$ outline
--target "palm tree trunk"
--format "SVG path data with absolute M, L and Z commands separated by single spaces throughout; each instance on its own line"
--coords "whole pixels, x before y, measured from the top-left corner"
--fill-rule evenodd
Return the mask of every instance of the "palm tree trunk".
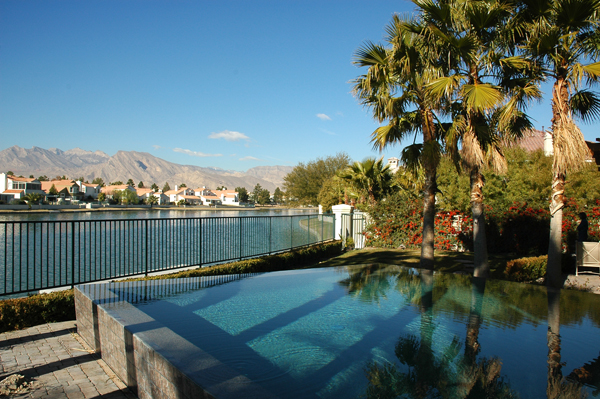
M 423 225 L 420 264 L 420 268 L 433 271 L 434 265 L 435 220 L 436 211 L 435 202 L 435 197 L 437 190 L 437 178 L 436 174 L 437 166 L 435 159 L 431 159 L 424 157 L 423 162 L 425 177 L 423 207 Z M 424 139 L 424 145 L 435 142 L 435 137 L 433 123 L 433 117 L 431 112 L 423 112 L 423 118 L 424 122 L 422 128 Z
M 489 274 L 489 267 L 487 249 L 487 244 L 485 228 L 485 219 L 483 203 L 483 189 L 485 181 L 483 176 L 478 168 L 473 168 L 470 175 L 471 195 L 471 205 L 473 221 L 474 262 L 474 277 L 488 278 Z
M 548 287 L 561 288 L 563 284 L 561 274 L 562 234 L 562 224 L 564 201 L 564 193 L 565 175 L 557 173 L 553 176 L 551 201 L 550 208 L 551 217 L 550 224 L 550 233 L 548 254 L 546 280 Z
M 548 310 L 548 330 L 547 334 L 548 354 L 548 371 L 547 398 L 556 398 L 560 396 L 561 391 L 562 371 L 561 358 L 560 321 L 560 291 L 549 287 L 547 290 Z
M 475 277 L 472 278 L 472 287 L 471 306 L 467 328 L 467 332 L 465 346 L 465 360 L 470 367 L 474 367 L 476 363 L 476 357 L 480 350 L 480 345 L 478 341 L 478 337 L 482 320 L 482 307 L 483 303 L 486 279 Z

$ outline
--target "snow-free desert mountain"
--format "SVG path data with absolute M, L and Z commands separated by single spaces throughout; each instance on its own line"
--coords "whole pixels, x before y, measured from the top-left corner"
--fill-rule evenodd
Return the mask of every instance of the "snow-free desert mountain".
M 166 181 L 171 187 L 183 183 L 194 188 L 201 186 L 212 188 L 223 186 L 232 189 L 239 186 L 245 187 L 250 191 L 258 184 L 272 192 L 283 185 L 283 177 L 294 168 L 287 166 L 261 166 L 252 168 L 245 172 L 231 171 L 216 168 L 177 164 L 169 162 L 145 152 L 121 151 L 112 156 L 99 151 L 92 152 L 76 148 L 66 151 L 54 148 L 46 149 L 35 147 L 28 149 L 15 146 L 0 151 L 0 172 L 11 171 L 18 175 L 39 177 L 46 174 L 49 178 L 66 175 L 71 178 L 83 177 L 91 182 L 95 177 L 100 177 L 106 182 L 121 180 L 126 181 L 131 178 L 136 184 L 141 180 L 148 186 L 154 183 L 162 187 Z

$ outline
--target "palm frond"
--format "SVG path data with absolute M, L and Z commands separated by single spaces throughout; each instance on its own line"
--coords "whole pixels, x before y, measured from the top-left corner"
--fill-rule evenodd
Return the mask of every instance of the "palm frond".
M 581 118 L 585 122 L 590 122 L 600 118 L 600 99 L 596 93 L 586 90 L 582 90 L 573 94 L 570 100 L 570 107 L 574 114 Z
M 462 94 L 465 100 L 467 107 L 482 112 L 491 110 L 498 106 L 502 103 L 504 96 L 497 86 L 489 84 L 466 84 L 462 86 Z

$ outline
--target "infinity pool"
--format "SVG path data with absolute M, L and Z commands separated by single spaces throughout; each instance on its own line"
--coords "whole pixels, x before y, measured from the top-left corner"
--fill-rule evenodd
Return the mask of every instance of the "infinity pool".
M 126 331 L 150 347 L 195 383 L 219 399 L 246 397 L 313 398 L 407 397 L 504 397 L 545 398 L 549 387 L 554 392 L 598 394 L 600 362 L 600 298 L 592 294 L 573 291 L 549 292 L 543 287 L 498 281 L 473 280 L 465 276 L 439 274 L 421 276 L 417 269 L 380 265 L 364 265 L 350 267 L 313 269 L 268 273 L 238 278 L 186 279 L 80 286 L 79 290 L 124 326 Z M 111 355 L 112 348 L 102 343 L 102 356 Z M 137 369 L 138 387 L 140 378 L 142 368 Z M 139 362 L 128 355 L 127 362 Z M 583 387 L 575 381 L 586 382 Z

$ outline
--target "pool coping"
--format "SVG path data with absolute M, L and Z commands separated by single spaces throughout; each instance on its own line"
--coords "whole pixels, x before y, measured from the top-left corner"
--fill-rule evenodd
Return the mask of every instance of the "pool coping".
M 159 293 L 163 295 L 166 282 L 172 286 L 181 285 L 182 289 L 189 289 L 190 285 L 200 288 L 243 278 L 243 275 L 207 277 L 79 285 L 75 287 L 75 302 L 78 332 L 81 337 L 140 399 L 162 397 L 190 399 L 197 398 L 215 399 L 228 398 L 272 398 L 277 397 L 246 377 L 236 372 L 131 304 L 136 298 L 129 297 L 123 293 L 142 289 L 151 296 Z M 205 371 L 210 369 L 213 373 L 216 369 L 224 377 L 224 382 L 216 384 L 204 378 Z

